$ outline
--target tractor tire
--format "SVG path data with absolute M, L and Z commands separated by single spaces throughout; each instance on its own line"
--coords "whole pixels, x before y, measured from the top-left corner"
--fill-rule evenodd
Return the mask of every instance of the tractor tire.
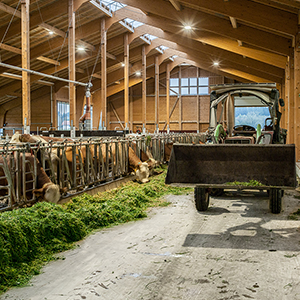
M 209 203 L 209 193 L 207 192 L 205 188 L 195 187 L 194 192 L 194 197 L 196 209 L 199 211 L 205 211 L 208 209 Z
M 269 205 L 270 209 L 273 214 L 278 214 L 281 212 L 282 206 L 282 190 L 278 189 L 270 189 L 269 196 L 270 197 L 269 201 Z

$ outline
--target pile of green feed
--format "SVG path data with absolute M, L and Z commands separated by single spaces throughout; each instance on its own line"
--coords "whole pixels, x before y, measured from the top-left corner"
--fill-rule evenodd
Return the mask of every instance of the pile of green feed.
M 148 207 L 168 205 L 161 197 L 167 194 L 180 194 L 189 192 L 189 189 L 171 187 L 164 184 L 166 171 L 150 179 L 150 183 L 140 184 L 136 182 L 131 182 L 116 189 L 92 196 L 85 194 L 75 197 L 68 203 L 64 205 L 57 205 L 45 202 L 37 203 L 32 207 L 6 212 L 0 214 L 0 295 L 10 287 L 24 285 L 34 275 L 38 274 L 42 266 L 47 262 L 55 258 L 54 254 L 71 248 L 75 242 L 82 239 L 93 230 L 146 217 L 146 211 Z
M 241 182 L 237 181 L 225 183 L 228 185 L 230 185 L 235 186 L 233 185 L 242 186 L 247 186 L 251 187 L 262 186 L 264 185 L 260 182 L 256 180 L 249 180 L 249 182 Z

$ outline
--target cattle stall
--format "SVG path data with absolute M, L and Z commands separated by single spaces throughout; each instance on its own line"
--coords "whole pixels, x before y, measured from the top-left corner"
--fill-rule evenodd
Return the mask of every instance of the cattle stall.
M 110 182 L 129 175 L 128 150 L 135 142 L 135 153 L 140 159 L 142 151 L 150 153 L 157 162 L 165 163 L 165 144 L 177 142 L 182 143 L 199 143 L 201 134 L 156 134 L 135 136 L 117 137 L 86 138 L 72 139 L 67 138 L 60 141 L 51 140 L 47 143 L 40 142 L 36 143 L 20 143 L 12 144 L 6 141 L 0 142 L 0 212 L 18 207 L 30 205 L 38 200 L 33 192 L 36 187 L 37 178 L 38 174 L 35 159 L 33 165 L 26 159 L 26 155 L 30 155 L 36 158 L 38 162 L 46 173 L 52 183 L 57 184 L 62 192 L 61 198 L 69 197 Z

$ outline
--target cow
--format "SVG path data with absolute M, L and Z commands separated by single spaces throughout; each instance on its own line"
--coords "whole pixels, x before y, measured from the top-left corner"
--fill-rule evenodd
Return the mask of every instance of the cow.
M 142 162 L 135 153 L 133 149 L 130 147 L 129 146 L 128 153 L 129 167 L 129 171 L 135 172 L 136 175 L 141 183 L 145 183 L 149 182 L 149 170 L 148 163 L 146 162 Z
M 137 176 L 140 182 L 144 183 L 149 181 L 149 167 L 147 162 L 143 162 L 138 158 L 133 149 L 129 147 L 128 158 L 129 171 L 134 172 Z M 69 142 L 75 140 L 67 138 L 56 138 L 36 136 L 23 134 L 16 134 L 14 140 L 18 140 L 20 142 L 24 142 L 35 143 L 39 141 L 46 143 L 48 142 L 44 139 L 46 138 L 48 141 L 52 140 L 56 142 L 62 142 L 66 140 Z M 67 147 L 65 150 L 66 159 L 67 159 L 71 175 L 73 172 L 73 154 L 72 147 Z M 83 142 L 80 153 L 82 162 L 84 162 L 87 156 L 85 144 Z M 101 149 L 104 160 L 106 163 L 106 149 L 105 144 L 101 144 Z M 116 153 L 115 143 L 112 143 L 111 152 L 108 156 L 110 159 L 110 155 L 115 157 Z M 90 145 L 89 149 L 90 153 L 90 157 L 95 158 L 94 147 Z M 79 154 L 78 148 L 76 146 L 76 154 Z M 121 151 L 121 145 L 119 142 L 119 151 Z M 76 161 L 78 165 L 78 156 L 77 155 Z M 150 159 L 146 154 L 146 160 Z M 55 151 L 55 149 L 52 150 Z
M 158 161 L 155 160 L 149 150 L 145 152 L 141 149 L 140 150 L 140 158 L 142 162 L 147 162 L 149 169 L 150 170 L 151 170 L 159 165 Z M 137 144 L 134 142 L 131 143 L 131 148 L 133 149 L 136 154 L 137 152 Z
M 11 144 L 28 143 L 35 144 L 43 143 L 44 144 L 48 144 L 48 143 L 43 137 L 36 135 L 25 134 L 21 134 L 17 131 L 12 137 L 10 141 L 10 145 Z M 46 150 L 45 155 L 46 159 L 50 160 L 51 163 L 53 167 L 55 174 L 59 163 L 59 159 L 56 153 L 56 149 L 52 149 L 50 153 Z M 41 160 L 40 152 L 38 150 L 37 157 L 40 162 Z
M 19 171 L 22 173 L 20 177 L 22 179 L 25 172 L 26 185 L 25 187 L 26 191 L 26 195 L 21 195 L 25 198 L 31 199 L 34 193 L 36 197 L 44 201 L 53 203 L 57 203 L 59 200 L 61 195 L 61 191 L 58 185 L 54 184 L 47 175 L 41 165 L 37 158 L 36 158 L 30 153 L 20 153 L 20 161 L 25 155 L 25 161 L 30 162 L 25 164 L 25 171 L 21 162 L 19 164 Z M 5 176 L 6 175 L 3 168 L 0 168 L 0 186 L 5 186 L 9 184 Z M 11 161 L 9 156 L 6 157 L 0 156 L 0 164 L 3 165 L 5 159 L 9 170 L 11 169 Z M 12 172 L 12 179 L 15 185 L 14 188 L 16 191 L 17 176 L 17 172 Z M 36 178 L 33 178 L 33 174 L 32 172 L 34 165 L 36 162 L 36 172 L 37 170 Z M 13 158 L 15 165 L 18 158 L 17 154 L 15 151 Z M 0 189 L 0 195 L 4 196 L 6 193 L 5 189 Z M 12 195 L 12 205 L 15 204 L 15 200 Z M 33 182 L 37 183 L 35 189 L 33 189 Z M 22 181 L 20 190 L 23 191 L 23 183 Z

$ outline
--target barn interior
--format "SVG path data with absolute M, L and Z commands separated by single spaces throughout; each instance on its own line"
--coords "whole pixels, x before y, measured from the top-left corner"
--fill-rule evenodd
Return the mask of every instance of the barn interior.
M 1 60 L 0 99 L 0 128 L 10 134 L 12 129 L 28 128 L 32 131 L 69 129 L 71 125 L 79 129 L 79 120 L 85 113 L 86 101 L 84 84 L 91 83 L 91 130 L 123 130 L 152 132 L 160 130 L 204 132 L 209 127 L 209 94 L 211 85 L 226 83 L 248 83 L 275 82 L 286 105 L 282 109 L 282 127 L 288 130 L 287 143 L 295 143 L 299 159 L 299 107 L 298 103 L 299 93 L 298 17 L 300 5 L 299 1 L 273 0 L 222 1 L 134 0 L 113 1 L 105 0 L 56 0 L 28 1 L 4 0 L 0 6 L 0 56 Z M 62 81 L 56 78 L 66 79 L 74 82 Z M 35 71 L 30 73 L 23 70 Z
M 86 279 L 105 271 L 95 264 L 94 257 L 102 261 L 104 244 L 109 251 L 107 265 L 114 261 L 121 267 L 123 256 L 122 240 L 126 251 L 162 259 L 161 264 L 151 260 L 151 265 L 166 268 L 168 274 L 174 274 L 170 291 L 183 292 L 182 284 L 190 282 L 192 286 L 182 298 L 218 299 L 228 292 L 226 299 L 238 297 L 233 286 L 243 286 L 242 297 L 253 298 L 250 294 L 261 299 L 293 297 L 291 293 L 300 293 L 298 283 L 299 223 L 299 193 L 297 189 L 300 169 L 300 0 L 22 0 L 0 0 L 0 293 L 13 286 L 19 286 L 25 257 L 30 262 L 46 242 L 44 238 L 48 229 L 49 244 L 54 243 L 53 249 L 63 249 L 64 242 L 75 243 L 93 230 L 145 217 L 149 197 L 160 197 L 175 185 L 185 185 L 195 190 L 184 190 L 184 200 L 173 201 L 161 220 L 146 226 L 153 231 L 139 237 L 133 228 L 134 237 L 126 238 L 118 233 L 115 246 L 101 241 L 92 255 L 93 269 L 86 275 L 78 262 L 86 263 L 89 257 L 74 260 L 77 270 L 64 278 L 53 274 L 54 282 L 63 285 L 59 293 L 43 284 L 43 289 L 69 299 L 79 299 L 78 286 L 88 286 Z M 106 299 L 118 296 L 113 287 L 117 278 L 142 278 L 145 289 L 154 288 L 148 299 L 157 299 L 160 290 L 153 282 L 152 272 L 125 269 L 119 272 L 114 266 L 107 276 L 114 276 L 108 289 L 102 279 L 96 282 L 101 292 L 80 297 L 91 299 L 105 292 L 113 294 Z M 93 197 L 97 193 L 115 188 L 128 182 L 132 184 L 116 193 L 115 200 Z M 210 281 L 218 290 L 215 295 L 204 296 L 203 291 Z M 119 294 L 120 299 L 141 299 L 132 295 L 138 285 L 135 280 L 127 296 Z M 75 284 L 74 294 L 66 296 L 66 281 Z M 120 206 L 133 211 L 134 218 L 120 214 Z M 85 277 L 82 285 L 73 280 L 76 272 Z M 165 244 L 150 248 L 151 235 L 156 245 L 169 240 L 170 250 Z M 36 210 L 39 222 L 29 218 L 27 212 Z M 185 259 L 186 277 L 176 262 Z M 169 237 L 172 232 L 186 240 L 170 241 Z M 26 228 L 36 236 L 26 240 Z M 229 265 L 233 271 L 226 277 L 223 272 Z M 198 268 L 193 279 L 190 264 Z M 192 295 L 198 282 L 201 286 L 198 294 Z M 180 217 L 170 209 L 183 209 Z M 67 222 L 74 233 L 69 240 Z M 53 219 L 53 228 L 42 225 Z M 156 277 L 163 286 L 166 276 Z M 215 198 L 224 196 L 230 205 Z M 121 255 L 114 251 L 114 247 L 122 249 Z M 10 234 L 15 243 L 6 242 Z M 146 266 L 144 257 L 138 267 Z M 285 272 L 284 280 L 276 280 Z M 223 262 L 222 274 L 217 271 Z M 254 272 L 251 278 L 247 265 Z M 190 203 L 197 210 L 194 215 Z M 37 231 L 42 239 L 37 242 Z M 80 220 L 87 224 L 84 230 Z M 174 227 L 176 218 L 181 222 Z M 230 86 L 241 87 L 233 91 Z M 287 259 L 292 263 L 288 270 Z M 232 220 L 226 224 L 218 221 Z M 283 293 L 277 293 L 281 285 Z M 245 197 L 246 191 L 253 195 Z M 147 246 L 139 248 L 142 242 Z

